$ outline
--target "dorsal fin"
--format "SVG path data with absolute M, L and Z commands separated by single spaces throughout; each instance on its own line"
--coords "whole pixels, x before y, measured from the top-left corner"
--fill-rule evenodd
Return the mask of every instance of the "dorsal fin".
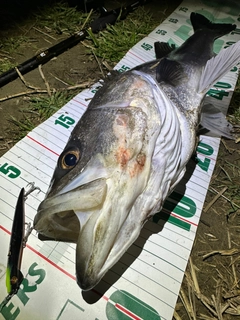
M 179 84 L 183 79 L 185 75 L 183 69 L 182 65 L 179 62 L 165 58 L 163 58 L 160 62 L 156 69 L 156 79 L 159 83 L 163 81 L 171 85 L 175 86 Z
M 154 44 L 155 54 L 157 59 L 163 58 L 164 57 L 174 50 L 176 48 L 174 44 L 170 45 L 169 43 L 163 42 L 155 42 Z

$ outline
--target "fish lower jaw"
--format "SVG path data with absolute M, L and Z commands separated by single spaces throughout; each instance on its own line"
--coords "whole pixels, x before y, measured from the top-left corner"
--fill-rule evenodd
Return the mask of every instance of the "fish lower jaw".
M 94 288 L 101 280 L 104 275 L 93 278 L 89 277 L 85 277 L 79 278 L 77 275 L 77 283 L 80 288 L 84 291 L 88 291 Z
M 91 263 L 87 265 L 81 266 L 79 266 L 76 262 L 76 277 L 78 286 L 84 291 L 88 291 L 95 287 L 101 280 L 102 278 L 109 269 L 109 268 L 98 267 L 97 269 L 94 265 L 93 263 L 91 266 Z M 104 263 L 105 264 L 106 260 Z
M 131 233 L 131 238 L 124 229 L 124 224 L 116 236 L 115 240 L 112 245 L 102 264 L 97 266 L 96 265 L 92 256 L 90 258 L 87 265 L 81 265 L 78 270 L 79 265 L 76 263 L 77 282 L 80 288 L 84 291 L 90 290 L 98 284 L 104 276 L 108 277 L 108 272 L 114 265 L 118 263 L 121 258 L 127 251 L 131 245 L 135 242 L 139 235 L 142 227 L 136 227 Z M 81 261 L 80 264 L 82 263 L 82 259 L 78 259 Z M 94 258 L 98 261 L 98 257 Z
M 94 288 L 102 279 L 108 272 L 118 261 L 119 260 L 115 260 L 115 261 L 111 263 L 107 263 L 107 265 L 105 265 L 107 261 L 108 260 L 106 260 L 103 266 L 100 270 L 99 272 L 95 273 L 90 272 L 89 274 L 86 274 L 82 276 L 81 277 L 77 276 L 77 282 L 79 287 L 84 291 L 88 291 Z
M 103 266 L 100 270 L 99 272 L 93 271 L 95 272 L 90 271 L 91 268 L 87 268 L 86 273 L 77 273 L 77 283 L 80 288 L 84 291 L 88 291 L 95 287 L 102 279 L 105 275 L 117 261 L 115 261 L 111 264 L 109 264 L 109 266 L 104 267 L 106 261 Z

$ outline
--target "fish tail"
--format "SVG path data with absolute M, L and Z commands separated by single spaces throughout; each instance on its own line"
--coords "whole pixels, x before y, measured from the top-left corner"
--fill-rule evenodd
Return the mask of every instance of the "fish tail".
M 194 33 L 200 30 L 207 30 L 207 31 L 212 33 L 213 34 L 213 38 L 216 39 L 226 34 L 227 34 L 236 29 L 236 25 L 234 24 L 220 23 L 214 23 L 212 22 L 202 15 L 197 13 L 192 12 L 190 16 L 190 18 L 194 31 Z

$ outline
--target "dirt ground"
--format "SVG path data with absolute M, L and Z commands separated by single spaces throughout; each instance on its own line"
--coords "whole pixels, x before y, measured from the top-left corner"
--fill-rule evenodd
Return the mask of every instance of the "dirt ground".
M 240 212 L 228 199 L 240 206 L 240 183 L 239 179 L 240 171 L 240 146 L 233 141 L 223 139 L 221 143 L 218 159 L 205 204 L 205 210 L 216 195 L 213 190 L 220 192 L 225 188 L 225 192 L 210 207 L 207 211 L 203 211 L 196 238 L 191 255 L 191 263 L 189 262 L 176 308 L 175 319 L 240 319 L 240 289 L 239 285 L 240 275 Z M 15 62 L 20 63 L 33 56 L 38 52 L 62 40 L 66 35 L 54 35 L 56 40 L 40 32 L 34 26 L 34 7 L 29 7 L 30 1 L 20 1 L 14 0 L 11 11 L 4 1 L 1 5 L 0 17 L 1 23 L 0 39 L 10 38 L 14 35 L 26 36 L 30 39 L 29 43 L 16 52 L 10 54 L 1 50 L 0 45 L 0 58 L 10 55 Z M 50 61 L 42 67 L 43 73 L 51 89 L 62 90 L 71 85 L 86 83 L 93 83 L 102 77 L 98 64 L 92 55 L 87 54 L 87 49 L 83 44 L 78 45 L 63 53 L 55 59 Z M 10 120 L 11 115 L 21 122 L 24 116 L 21 110 L 28 108 L 30 95 L 23 94 L 20 96 L 2 101 L 0 107 L 0 156 L 15 144 L 18 137 L 17 127 Z M 47 90 L 45 82 L 38 69 L 36 69 L 23 76 L 27 84 L 18 79 L 0 88 L 0 99 L 16 94 L 38 89 Z M 155 16 L 163 14 L 163 5 L 167 6 L 165 2 L 161 4 L 157 1 L 152 1 L 146 7 Z M 166 18 L 172 12 L 181 1 L 176 1 L 169 4 L 164 12 Z M 119 3 L 112 1 L 105 1 L 106 7 L 117 7 Z M 37 124 L 39 120 L 37 114 L 29 113 L 29 117 Z M 20 17 L 25 14 L 31 17 L 20 21 Z M 240 106 L 233 105 L 230 109 L 230 113 Z M 212 254 L 204 259 L 204 255 L 212 253 Z M 103 66 L 104 72 L 109 71 Z M 77 88 L 76 93 L 82 90 Z M 32 90 L 29 86 L 35 87 Z

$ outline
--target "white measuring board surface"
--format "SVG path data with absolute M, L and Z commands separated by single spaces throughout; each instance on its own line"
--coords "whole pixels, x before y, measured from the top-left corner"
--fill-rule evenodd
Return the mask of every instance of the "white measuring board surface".
M 219 139 L 201 135 L 197 150 L 198 164 L 190 163 L 186 175 L 166 202 L 163 211 L 146 224 L 137 240 L 95 288 L 88 292 L 81 291 L 75 280 L 75 244 L 50 241 L 43 242 L 38 239 L 36 232 L 33 232 L 24 251 L 22 263 L 22 271 L 25 277 L 18 293 L 7 304 L 0 313 L 0 320 L 28 319 L 63 320 L 79 319 L 98 320 L 138 320 L 142 319 L 147 320 L 172 319 L 176 302 L 197 229 L 203 205 L 218 153 Z M 17 198 L 22 187 L 27 188 L 28 183 L 33 182 L 40 188 L 42 192 L 34 191 L 26 200 L 26 222 L 33 222 L 36 211 L 46 192 L 58 158 L 66 143 L 72 130 L 87 107 L 89 99 L 93 97 L 99 83 L 91 88 L 83 91 L 71 100 L 50 118 L 37 127 L 19 142 L 0 159 L 0 239 L 1 243 L 0 258 L 0 301 L 6 296 L 5 275 L 11 228 Z M 192 11 L 203 14 L 211 20 L 217 22 L 235 23 L 239 27 L 236 31 L 217 40 L 215 44 L 216 51 L 239 40 L 240 23 L 238 17 L 240 6 L 237 1 L 230 1 L 231 7 L 222 7 L 215 1 L 194 1 L 194 5 L 190 0 L 184 2 L 159 26 L 132 48 L 120 62 L 116 65 L 116 69 L 123 72 L 137 65 L 155 58 L 154 41 L 163 41 L 180 45 L 193 33 L 189 18 Z M 209 91 L 208 100 L 226 113 L 239 73 L 236 66 Z

